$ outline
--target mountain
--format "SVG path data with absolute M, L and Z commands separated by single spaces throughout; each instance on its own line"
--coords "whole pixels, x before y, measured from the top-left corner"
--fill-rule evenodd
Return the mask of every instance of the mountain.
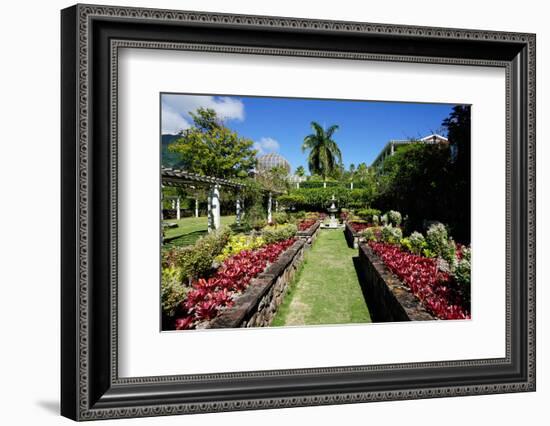
M 174 168 L 182 168 L 182 163 L 177 153 L 171 152 L 168 150 L 168 146 L 174 141 L 178 138 L 178 135 L 165 134 L 161 136 L 161 162 L 163 167 Z

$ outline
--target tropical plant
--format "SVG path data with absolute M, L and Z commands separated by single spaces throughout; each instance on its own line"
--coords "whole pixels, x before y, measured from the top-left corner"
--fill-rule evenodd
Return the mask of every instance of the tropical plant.
M 457 264 L 453 274 L 456 281 L 461 288 L 465 298 L 470 299 L 471 289 L 471 249 L 467 247 L 463 247 L 460 252 L 460 259 Z
M 223 249 L 221 253 L 217 256 L 215 260 L 220 263 L 224 261 L 228 258 L 239 253 L 244 250 L 253 250 L 261 247 L 266 244 L 265 239 L 259 236 L 251 235 L 237 235 L 231 237 L 226 245 Z
M 195 328 L 199 323 L 214 319 L 222 308 L 232 306 L 234 295 L 243 292 L 249 285 L 251 280 L 261 273 L 269 263 L 275 262 L 284 251 L 293 244 L 295 240 L 291 239 L 267 245 L 256 250 L 245 250 L 227 259 L 216 273 L 208 279 L 200 278 L 193 283 L 193 288 L 188 291 L 186 297 L 179 306 L 181 312 L 179 317 L 174 320 L 175 329 L 181 330 Z
M 305 175 L 305 171 L 304 167 L 300 165 L 300 166 L 297 167 L 295 171 L 295 175 L 300 177 L 304 177 Z
M 421 254 L 422 250 L 426 248 L 427 244 L 423 235 L 415 230 L 408 238 L 411 246 L 410 251 L 415 254 Z
M 371 241 L 378 241 L 381 237 L 381 233 L 382 227 L 373 226 L 371 227 L 365 228 L 360 234 L 363 239 L 368 242 Z
M 470 319 L 470 299 L 464 296 L 449 274 L 439 271 L 436 259 L 431 259 L 402 251 L 400 246 L 378 242 L 370 242 L 369 245 L 374 252 L 397 277 L 401 280 L 432 314 L 441 319 Z
M 450 269 L 453 270 L 456 265 L 456 245 L 454 241 L 448 237 L 448 232 L 444 225 L 440 223 L 434 223 L 429 228 L 426 234 L 427 249 L 436 256 L 437 256 L 445 260 L 448 264 Z
M 395 226 L 399 226 L 401 224 L 402 218 L 401 213 L 397 211 L 391 210 L 387 212 L 389 222 Z
M 381 237 L 382 241 L 391 244 L 396 244 L 400 242 L 403 237 L 402 232 L 400 228 L 394 227 L 390 224 L 391 225 L 386 225 L 382 227 L 381 233 Z
M 342 154 L 337 144 L 333 139 L 333 135 L 339 127 L 335 125 L 330 126 L 328 129 L 324 129 L 321 125 L 314 121 L 311 124 L 314 133 L 305 136 L 302 147 L 303 151 L 309 150 L 308 162 L 308 166 L 311 173 L 321 175 L 324 180 L 336 171 L 342 162 Z

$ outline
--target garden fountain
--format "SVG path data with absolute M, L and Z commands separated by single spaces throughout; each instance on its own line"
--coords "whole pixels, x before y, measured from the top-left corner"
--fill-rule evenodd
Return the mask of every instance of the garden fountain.
M 332 201 L 331 206 L 327 209 L 330 214 L 330 218 L 329 223 L 325 225 L 326 228 L 333 229 L 340 227 L 338 221 L 335 217 L 335 213 L 339 210 L 338 209 L 335 204 L 335 200 L 336 200 L 334 195 L 333 193 L 331 200 Z

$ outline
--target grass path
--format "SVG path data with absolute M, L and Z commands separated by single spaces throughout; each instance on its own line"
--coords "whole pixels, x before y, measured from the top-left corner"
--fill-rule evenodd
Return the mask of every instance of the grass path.
M 208 226 L 207 217 L 203 216 L 204 217 L 187 217 L 179 220 L 173 219 L 168 219 L 164 222 L 179 224 L 177 228 L 167 228 L 165 231 L 165 238 L 169 238 L 180 237 L 170 242 L 164 245 L 168 246 L 175 245 L 180 246 L 191 245 L 195 243 L 198 238 L 206 234 Z M 235 215 L 229 216 L 221 216 L 221 225 L 229 225 L 235 222 Z
M 357 250 L 348 248 L 343 232 L 336 230 L 321 230 L 310 251 L 306 253 L 304 263 L 295 278 L 285 299 L 273 321 L 272 326 L 286 326 L 332 324 L 361 323 L 371 322 L 370 314 L 365 301 L 357 276 L 352 257 L 357 256 Z

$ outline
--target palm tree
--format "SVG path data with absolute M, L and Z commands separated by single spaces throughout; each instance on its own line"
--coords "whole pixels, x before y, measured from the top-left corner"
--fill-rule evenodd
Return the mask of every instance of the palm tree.
M 326 187 L 326 178 L 335 171 L 342 162 L 342 154 L 337 144 L 333 139 L 333 135 L 339 127 L 338 125 L 332 125 L 326 130 L 316 122 L 312 122 L 311 125 L 314 132 L 303 139 L 302 152 L 309 150 L 308 165 L 310 173 L 321 175 Z
M 305 170 L 303 166 L 298 166 L 295 171 L 295 174 L 300 177 L 306 176 L 305 175 Z

